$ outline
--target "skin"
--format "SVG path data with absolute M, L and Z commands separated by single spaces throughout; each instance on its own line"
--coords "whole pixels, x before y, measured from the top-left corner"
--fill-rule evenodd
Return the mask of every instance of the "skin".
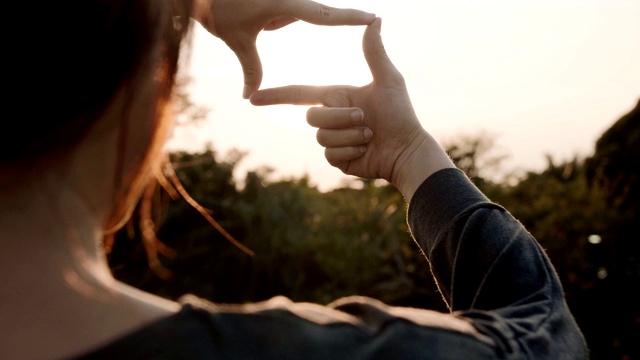
M 345 86 L 308 86 L 296 85 L 260 90 L 251 97 L 251 103 L 260 106 L 278 104 L 311 105 L 324 105 L 310 108 L 307 113 L 307 122 L 317 129 L 317 142 L 324 147 L 327 161 L 347 174 L 367 178 L 380 178 L 388 181 L 401 191 L 406 201 L 410 201 L 417 188 L 428 176 L 441 169 L 455 167 L 450 159 L 434 138 L 423 128 L 414 111 L 403 77 L 386 54 L 380 34 L 382 20 L 378 18 L 365 30 L 363 41 L 363 52 L 374 79 L 370 84 L 361 87 Z
M 0 359 L 29 358 L 68 358 L 99 346 L 141 326 L 179 310 L 179 304 L 126 285 L 113 278 L 101 244 L 105 230 L 114 226 L 113 219 L 120 220 L 128 212 L 119 213 L 118 193 L 114 182 L 119 166 L 118 150 L 127 148 L 123 173 L 135 172 L 139 163 L 144 162 L 147 144 L 153 149 L 151 155 L 158 155 L 162 147 L 155 145 L 166 138 L 166 133 L 157 134 L 151 125 L 155 115 L 155 69 L 148 69 L 124 85 L 113 98 L 108 111 L 96 119 L 87 119 L 95 124 L 77 145 L 65 154 L 54 159 L 38 159 L 46 165 L 23 164 L 28 170 L 15 182 L 15 168 L 0 168 L 0 184 L 10 183 L 11 189 L 0 186 L 3 205 L 0 209 L 0 238 L 3 244 L 0 254 L 0 271 L 3 275 L 4 286 L 0 287 L 0 318 L 8 324 L 0 334 Z M 244 1 L 216 0 L 206 3 L 212 16 L 195 17 L 214 34 L 224 40 L 236 54 L 244 69 L 247 97 L 259 87 L 262 75 L 259 57 L 254 44 L 260 30 L 274 30 L 298 20 L 324 25 L 364 25 L 373 21 L 374 15 L 354 10 L 332 9 L 307 0 L 250 0 Z M 149 173 L 149 166 L 128 177 L 130 193 L 126 200 L 134 204 Z M 122 119 L 126 114 L 137 121 L 127 121 L 127 138 L 120 138 Z

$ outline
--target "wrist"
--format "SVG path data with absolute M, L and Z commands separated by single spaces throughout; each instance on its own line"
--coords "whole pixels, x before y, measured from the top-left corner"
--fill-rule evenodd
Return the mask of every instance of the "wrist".
M 429 176 L 438 171 L 447 168 L 455 168 L 454 164 L 448 155 L 440 145 L 430 134 L 423 130 L 414 140 L 412 146 L 408 147 L 398 159 L 390 182 L 401 192 L 406 202 L 409 203 L 415 192 L 418 188 Z

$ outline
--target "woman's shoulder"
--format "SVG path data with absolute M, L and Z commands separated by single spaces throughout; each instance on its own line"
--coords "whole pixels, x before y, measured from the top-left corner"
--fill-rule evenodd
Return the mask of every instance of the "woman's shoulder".
M 466 352 L 484 354 L 490 359 L 493 351 L 486 338 L 478 334 L 468 322 L 452 315 L 429 310 L 388 306 L 372 298 L 357 296 L 341 298 L 327 305 L 293 301 L 287 297 L 279 296 L 263 301 L 243 304 L 220 304 L 192 295 L 185 295 L 179 299 L 181 310 L 126 336 L 80 359 L 145 358 L 164 359 L 245 358 L 303 358 L 307 359 L 346 358 L 395 358 L 398 354 L 403 358 L 412 358 L 435 354 L 445 346 L 450 348 L 445 357 Z M 428 342 L 439 346 L 424 346 Z

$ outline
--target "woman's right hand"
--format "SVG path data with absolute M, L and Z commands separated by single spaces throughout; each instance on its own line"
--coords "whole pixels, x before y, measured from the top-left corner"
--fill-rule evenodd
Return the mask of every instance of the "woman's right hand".
M 308 123 L 317 128 L 317 142 L 325 148 L 325 156 L 330 164 L 340 169 L 346 174 L 367 178 L 382 178 L 397 186 L 408 202 L 417 188 L 431 173 L 446 167 L 454 167 L 448 156 L 421 125 L 412 106 L 403 77 L 387 56 L 380 34 L 381 22 L 379 18 L 367 27 L 363 39 L 363 51 L 374 80 L 364 87 L 342 86 L 310 86 L 294 85 L 257 91 L 251 98 L 252 105 L 288 104 L 303 105 L 325 105 L 310 108 L 306 115 Z

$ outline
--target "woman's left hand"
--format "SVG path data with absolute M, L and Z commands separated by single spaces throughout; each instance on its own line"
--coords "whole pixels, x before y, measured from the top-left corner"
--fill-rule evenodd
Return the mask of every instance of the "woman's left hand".
M 276 30 L 299 20 L 318 25 L 368 25 L 375 19 L 375 15 L 359 10 L 334 8 L 309 0 L 199 0 L 206 7 L 196 20 L 212 34 L 223 40 L 236 55 L 240 62 L 244 75 L 244 83 L 243 98 L 248 98 L 259 89 L 262 79 L 262 67 L 256 44 L 258 34 L 263 30 Z

